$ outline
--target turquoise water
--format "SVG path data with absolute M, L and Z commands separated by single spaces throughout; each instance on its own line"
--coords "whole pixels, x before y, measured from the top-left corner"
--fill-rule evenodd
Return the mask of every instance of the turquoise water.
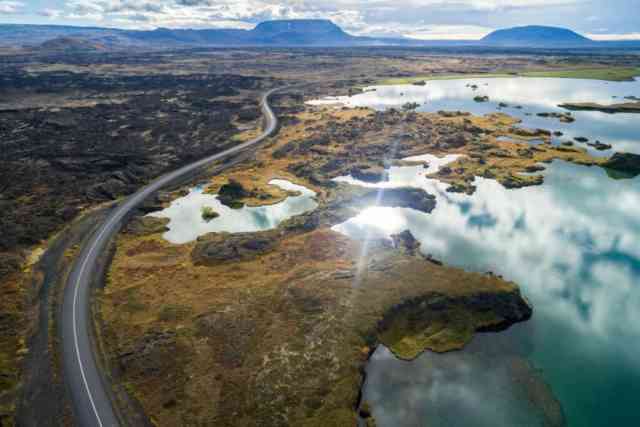
M 424 353 L 411 363 L 397 360 L 387 348 L 380 346 L 373 355 L 367 367 L 365 399 L 374 410 L 377 425 L 396 425 L 440 427 L 456 426 L 483 427 L 507 426 L 530 427 L 562 427 L 565 421 L 559 404 L 535 370 L 514 351 L 509 341 L 500 342 L 497 338 L 504 338 L 505 334 L 478 334 L 463 351 L 450 353 L 444 356 L 429 352 Z
M 471 196 L 447 193 L 443 184 L 425 178 L 423 167 L 392 168 L 389 182 L 379 187 L 410 185 L 424 188 L 437 197 L 437 208 L 429 215 L 407 209 L 372 207 L 334 229 L 358 239 L 382 237 L 408 229 L 421 241 L 423 251 L 450 264 L 476 271 L 492 271 L 518 283 L 535 308 L 531 321 L 513 327 L 509 332 L 513 343 L 539 372 L 561 403 L 569 426 L 640 425 L 638 404 L 640 397 L 640 177 L 630 180 L 611 180 L 601 168 L 580 166 L 556 161 L 545 172 L 545 185 L 509 191 L 494 181 L 476 178 L 477 192 Z M 432 412 L 434 401 L 425 397 L 434 391 L 430 382 L 402 388 L 391 376 L 384 381 L 367 381 L 364 388 L 365 399 L 381 394 L 395 405 L 373 405 L 380 426 L 420 426 L 409 415 L 418 413 L 436 417 L 433 426 L 452 416 L 445 409 L 460 411 L 475 410 L 460 401 L 455 405 L 456 393 L 450 393 L 451 403 L 439 402 L 440 412 Z M 595 131 L 603 133 L 602 141 L 614 144 L 614 149 L 640 152 L 640 121 L 637 116 L 592 113 L 600 125 L 576 126 L 576 133 L 591 137 Z M 632 94 L 638 83 L 620 84 L 597 82 L 617 93 Z M 584 83 L 589 90 L 596 83 L 571 80 L 563 83 L 577 92 Z M 495 426 L 519 425 L 496 415 Z M 420 361 L 400 363 L 416 364 L 408 372 L 420 373 Z M 489 84 L 499 92 L 501 79 L 490 79 Z M 477 104 L 470 100 L 458 109 L 471 109 Z M 451 354 L 429 356 L 446 359 L 459 357 Z M 473 420 L 448 425 L 475 425 Z M 369 369 L 376 369 L 377 358 L 373 357 Z M 537 85 L 542 99 L 546 86 Z M 574 125 L 586 124 L 588 120 L 578 119 Z M 522 79 L 504 79 L 509 85 Z M 474 385 L 477 393 L 482 390 L 482 383 Z M 487 400 L 492 392 L 486 388 Z M 431 87 L 440 82 L 428 82 Z M 377 97 L 385 92 L 378 89 Z
M 193 241 L 205 234 L 215 232 L 251 232 L 262 231 L 276 228 L 279 224 L 287 219 L 314 209 L 318 206 L 314 199 L 316 193 L 305 187 L 283 180 L 271 180 L 270 184 L 298 194 L 274 205 L 255 207 L 244 207 L 240 209 L 233 209 L 223 205 L 218 199 L 217 195 L 206 194 L 203 187 L 196 187 L 190 190 L 189 194 L 174 201 L 166 209 L 150 214 L 150 216 L 170 219 L 168 226 L 169 230 L 162 236 L 171 243 L 182 244 Z M 210 207 L 221 216 L 207 222 L 202 217 L 202 211 L 203 207 Z

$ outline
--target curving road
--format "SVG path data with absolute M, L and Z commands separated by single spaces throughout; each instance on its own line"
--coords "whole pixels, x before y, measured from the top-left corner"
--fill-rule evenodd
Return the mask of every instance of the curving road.
M 108 427 L 120 425 L 108 391 L 109 384 L 104 380 L 97 364 L 91 337 L 92 321 L 90 312 L 91 296 L 91 282 L 95 274 L 98 259 L 109 241 L 119 231 L 126 216 L 154 193 L 166 186 L 171 184 L 190 173 L 210 163 L 244 151 L 254 146 L 275 133 L 278 122 L 268 103 L 269 96 L 282 88 L 270 90 L 262 96 L 260 104 L 266 123 L 266 128 L 261 135 L 254 139 L 217 154 L 205 158 L 160 177 L 124 200 L 108 216 L 84 246 L 67 280 L 64 295 L 61 324 L 64 373 L 71 395 L 75 425 L 91 427 Z

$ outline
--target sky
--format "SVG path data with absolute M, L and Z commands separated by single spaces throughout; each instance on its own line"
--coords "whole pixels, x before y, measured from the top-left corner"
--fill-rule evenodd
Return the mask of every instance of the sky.
M 261 21 L 272 19 L 329 18 L 348 32 L 356 35 L 401 36 L 423 39 L 478 39 L 495 29 L 513 26 L 535 24 L 567 27 L 596 39 L 640 39 L 640 0 L 387 0 L 118 0 L 0 0 L 0 23 L 63 24 L 115 27 L 132 29 L 177 28 L 252 28 Z

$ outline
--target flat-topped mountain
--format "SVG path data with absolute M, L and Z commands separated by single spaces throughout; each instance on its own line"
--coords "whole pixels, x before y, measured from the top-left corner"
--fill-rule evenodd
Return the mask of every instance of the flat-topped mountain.
M 290 33 L 321 34 L 321 35 L 330 34 L 349 36 L 341 28 L 329 20 L 313 19 L 296 19 L 292 20 L 276 20 L 266 21 L 259 24 L 251 31 L 256 34 L 267 35 L 274 35 Z
M 267 21 L 259 24 L 255 29 L 251 31 L 254 40 L 270 44 L 305 44 L 309 45 L 318 44 L 341 44 L 355 41 L 357 38 L 350 35 L 345 32 L 338 26 L 329 20 L 278 20 L 276 21 Z
M 571 30 L 557 27 L 541 26 L 524 26 L 499 30 L 495 31 L 484 37 L 481 41 L 484 44 L 507 46 L 530 47 L 551 47 L 558 46 L 562 47 L 587 45 L 595 43 L 590 39 L 585 37 Z

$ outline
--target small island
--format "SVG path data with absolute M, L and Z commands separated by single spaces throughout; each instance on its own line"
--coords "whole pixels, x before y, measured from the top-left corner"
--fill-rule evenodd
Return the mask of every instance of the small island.
M 216 218 L 217 218 L 221 215 L 218 213 L 212 208 L 208 206 L 204 206 L 201 211 L 201 214 L 202 218 L 205 222 L 209 222 Z
M 640 102 L 629 102 L 606 105 L 592 102 L 585 102 L 581 103 L 568 103 L 560 104 L 558 107 L 573 111 L 598 111 L 608 113 L 640 113 Z

